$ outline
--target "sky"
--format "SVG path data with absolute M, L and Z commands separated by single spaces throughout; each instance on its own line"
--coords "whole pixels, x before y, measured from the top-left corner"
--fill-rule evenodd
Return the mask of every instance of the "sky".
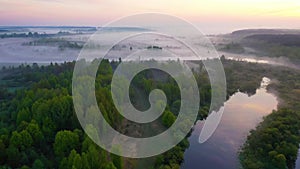
M 122 17 L 139 13 L 151 12 L 155 12 L 173 15 L 185 19 L 197 26 L 204 32 L 208 33 L 224 33 L 239 29 L 248 28 L 300 28 L 300 0 L 0 0 L 0 26 L 21 26 L 25 25 L 42 26 L 50 25 L 61 26 L 65 25 L 84 26 L 100 26 L 108 22 Z

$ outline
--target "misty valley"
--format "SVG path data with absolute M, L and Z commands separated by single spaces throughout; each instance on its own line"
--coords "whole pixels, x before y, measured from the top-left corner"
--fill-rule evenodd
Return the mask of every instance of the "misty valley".
M 64 169 L 195 169 L 203 168 L 216 169 L 289 169 L 300 168 L 300 159 L 298 155 L 300 136 L 300 31 L 280 29 L 248 29 L 220 35 L 209 35 L 208 38 L 216 48 L 220 57 L 197 60 L 189 56 L 183 56 L 186 52 L 184 48 L 159 36 L 154 38 L 156 44 L 149 46 L 146 39 L 120 42 L 111 49 L 108 58 L 104 58 L 96 68 L 94 84 L 95 91 L 91 93 L 84 90 L 84 86 L 74 86 L 79 90 L 79 95 L 73 95 L 74 87 L 71 83 L 75 80 L 84 85 L 91 81 L 92 76 L 90 72 L 99 60 L 78 60 L 81 50 L 87 46 L 91 50 L 105 46 L 110 43 L 90 46 L 84 44 L 99 28 L 93 27 L 24 27 L 0 27 L 0 169 L 8 169 L 12 168 L 29 169 L 55 168 Z M 118 95 L 114 96 L 111 92 L 112 79 L 120 64 L 128 64 L 129 69 L 124 74 L 134 71 L 138 66 L 157 64 L 165 68 L 173 68 L 180 72 L 177 77 L 188 84 L 195 79 L 199 93 L 199 106 L 195 121 L 188 119 L 180 124 L 183 130 L 189 130 L 182 140 L 171 149 L 161 154 L 145 158 L 135 158 L 123 157 L 107 151 L 96 144 L 87 132 L 96 133 L 105 132 L 106 127 L 97 132 L 97 126 L 102 126 L 104 121 L 97 121 L 99 108 L 106 122 L 115 130 L 130 137 L 143 138 L 161 134 L 173 125 L 180 114 L 182 103 L 180 85 L 169 73 L 155 69 L 149 69 L 139 72 L 130 82 L 120 76 L 116 88 Z M 125 84 L 129 84 L 130 103 L 136 110 L 145 111 L 152 107 L 163 110 L 162 114 L 150 123 L 138 123 L 125 118 L 114 104 L 115 96 L 124 101 L 126 94 Z M 205 62 L 210 62 L 217 60 L 222 63 L 226 77 L 226 100 L 211 106 L 212 94 L 213 89 Z M 223 116 L 217 129 L 205 143 L 199 144 L 199 136 L 205 122 L 212 112 L 216 113 L 224 108 Z M 138 63 L 121 57 L 129 52 L 136 53 L 140 50 L 150 51 L 157 54 L 148 59 L 142 58 L 138 53 Z M 105 33 L 116 32 L 146 32 L 150 29 L 124 27 L 105 28 Z M 155 88 L 164 92 L 167 101 L 165 105 L 159 100 L 152 105 L 150 95 Z M 81 109 L 82 113 L 91 115 L 90 125 L 82 126 L 75 112 L 76 107 Z M 160 53 L 173 50 L 181 54 L 181 58 L 172 59 L 161 57 Z M 140 147 L 148 145 L 138 145 L 125 140 L 132 154 L 137 154 Z M 74 79 L 74 69 L 76 63 L 81 63 L 83 74 Z M 191 87 L 186 85 L 183 90 L 192 97 L 187 102 L 193 102 Z M 116 141 L 111 137 L 112 149 L 122 152 Z M 186 65 L 192 72 L 191 77 L 185 74 L 181 65 Z M 88 99 L 95 95 L 97 106 L 89 105 Z M 87 99 L 78 105 L 74 105 L 74 97 Z M 174 132 L 169 137 L 178 137 L 183 134 Z

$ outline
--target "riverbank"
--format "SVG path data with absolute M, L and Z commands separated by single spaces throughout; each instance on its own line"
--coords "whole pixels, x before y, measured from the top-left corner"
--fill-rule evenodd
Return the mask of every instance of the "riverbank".
M 261 85 L 256 91 L 254 95 L 249 96 L 247 93 L 237 92 L 230 97 L 224 104 L 224 113 L 221 122 L 212 137 L 207 142 L 200 144 L 198 140 L 204 121 L 198 121 L 190 138 L 189 137 L 190 146 L 185 153 L 185 160 L 181 168 L 182 169 L 194 169 L 203 168 L 216 169 L 239 168 L 240 166 L 238 156 L 238 152 L 245 141 L 250 130 L 255 128 L 263 119 L 263 117 L 271 113 L 273 109 L 277 109 L 277 100 L 275 96 L 267 92 L 266 88 L 270 81 L 266 78 L 263 78 Z

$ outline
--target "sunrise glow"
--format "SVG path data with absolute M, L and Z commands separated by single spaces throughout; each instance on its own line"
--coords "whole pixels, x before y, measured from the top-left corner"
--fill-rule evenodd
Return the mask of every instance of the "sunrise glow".
M 131 0 L 127 1 L 119 0 L 111 0 L 109 1 L 97 0 L 13 0 L 0 0 L 0 25 L 89 25 L 98 26 L 117 18 L 138 13 L 151 12 L 159 12 L 174 15 L 183 18 L 200 25 L 207 25 L 218 27 L 226 27 L 234 29 L 236 27 L 247 27 L 250 25 L 253 27 L 287 27 L 300 28 L 300 1 L 292 0 L 283 1 L 281 0 L 249 0 L 245 1 L 235 0 L 226 0 L 228 1 L 214 0 L 207 1 L 201 0 L 189 0 L 185 1 L 181 0 L 153 0 L 149 1 Z

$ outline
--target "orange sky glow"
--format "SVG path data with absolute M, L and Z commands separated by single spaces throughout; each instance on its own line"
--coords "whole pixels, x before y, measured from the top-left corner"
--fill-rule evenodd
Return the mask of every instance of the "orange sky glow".
M 199 27 L 205 30 L 211 31 L 215 29 L 224 32 L 242 28 L 258 28 L 262 27 L 283 28 L 300 28 L 300 0 L 236 0 L 208 0 L 152 0 L 148 1 L 134 0 L 44 0 L 0 0 L 0 25 L 60 25 L 101 26 L 107 22 L 121 17 L 138 13 L 151 12 L 156 12 L 174 15 L 185 19 L 193 23 Z

